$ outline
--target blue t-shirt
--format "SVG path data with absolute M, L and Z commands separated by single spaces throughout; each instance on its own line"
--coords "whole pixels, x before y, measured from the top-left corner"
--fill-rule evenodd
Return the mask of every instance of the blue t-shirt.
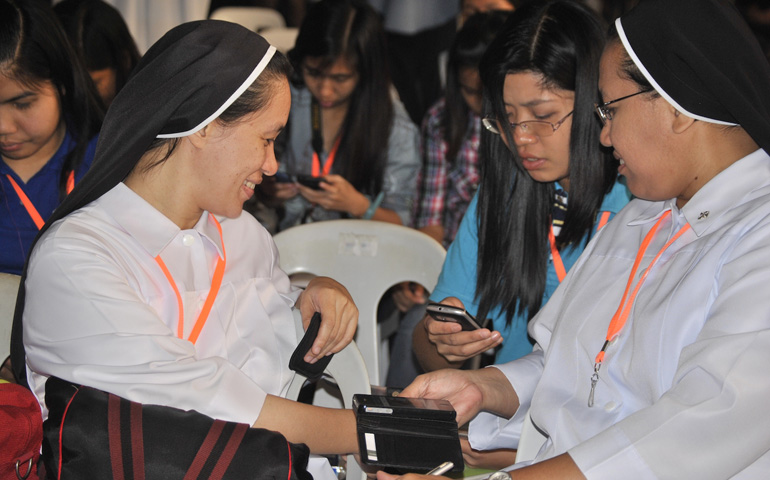
M 10 175 L 21 188 L 44 220 L 48 218 L 59 204 L 59 180 L 66 155 L 74 148 L 75 142 L 67 132 L 60 147 L 51 159 L 25 184 L 4 161 L 0 161 L 0 239 L 0 272 L 12 273 L 20 275 L 31 245 L 39 230 L 22 203 L 7 176 Z M 82 163 L 75 173 L 75 181 L 78 182 L 83 177 L 93 161 L 97 140 L 97 135 L 89 143 Z
M 450 296 L 456 297 L 462 301 L 468 311 L 475 315 L 479 307 L 475 294 L 477 281 L 478 237 L 477 202 L 477 193 L 470 204 L 453 242 L 450 246 L 436 287 L 430 296 L 430 300 L 436 302 Z M 502 363 L 510 361 L 532 352 L 532 343 L 528 340 L 526 315 L 514 315 L 511 324 L 507 326 L 504 312 L 497 305 L 489 313 L 488 317 L 492 320 L 494 329 L 500 331 L 503 337 L 503 343 L 496 353 L 495 363 Z M 599 211 L 608 211 L 612 217 L 626 205 L 632 196 L 624 184 L 617 182 L 603 200 Z M 586 241 L 582 241 L 577 245 L 565 247 L 560 253 L 565 268 L 568 272 L 584 249 Z M 558 286 L 559 282 L 552 260 L 549 260 L 542 306 L 546 303 Z M 597 215 L 598 222 L 602 215 Z

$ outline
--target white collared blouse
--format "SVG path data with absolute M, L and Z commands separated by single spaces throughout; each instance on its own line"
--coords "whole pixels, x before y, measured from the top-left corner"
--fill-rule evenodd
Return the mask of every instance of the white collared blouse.
M 27 271 L 24 335 L 29 383 L 44 409 L 44 383 L 52 375 L 107 391 L 134 401 L 193 409 L 215 418 L 251 424 L 255 423 L 267 394 L 284 394 L 294 374 L 288 368 L 289 358 L 297 341 L 291 310 L 299 294 L 279 267 L 277 250 L 268 232 L 248 213 L 234 219 L 220 219 L 226 253 L 226 267 L 222 284 L 204 327 L 195 345 L 187 339 L 208 294 L 215 265 L 224 248 L 218 230 L 206 211 L 193 229 L 182 230 L 122 183 L 102 197 L 56 223 L 36 246 Z M 171 273 L 184 302 L 184 339 L 177 338 L 178 304 L 173 288 L 154 258 L 159 254 Z

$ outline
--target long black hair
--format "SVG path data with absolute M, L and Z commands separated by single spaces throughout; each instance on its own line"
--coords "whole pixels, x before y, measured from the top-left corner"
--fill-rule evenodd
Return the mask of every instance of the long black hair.
M 484 88 L 484 111 L 506 124 L 507 118 L 502 93 L 507 74 L 527 72 L 542 76 L 545 86 L 572 91 L 575 95 L 569 149 L 569 205 L 564 223 L 557 238 L 557 246 L 577 245 L 591 235 L 596 214 L 604 196 L 612 187 L 617 177 L 616 164 L 599 142 L 601 124 L 594 112 L 593 104 L 599 101 L 598 86 L 599 62 L 605 40 L 603 23 L 592 11 L 576 2 L 565 0 L 527 3 L 511 15 L 498 36 L 490 45 L 481 62 L 480 71 Z M 483 319 L 494 306 L 501 306 L 509 323 L 515 314 L 527 313 L 529 319 L 540 309 L 545 286 L 549 252 L 548 237 L 555 191 L 552 183 L 538 183 L 523 169 L 515 149 L 509 150 L 498 136 L 484 131 L 481 140 L 481 182 L 478 200 L 479 241 L 476 295 L 480 305 L 478 315 Z M 514 145 L 511 131 L 505 130 L 509 145 Z
M 309 9 L 302 24 L 294 48 L 287 53 L 296 73 L 293 80 L 295 84 L 302 84 L 302 63 L 306 57 L 315 57 L 323 59 L 320 67 L 327 67 L 340 58 L 347 58 L 358 72 L 358 83 L 352 95 L 342 128 L 340 144 L 333 167 L 334 171 L 344 177 L 359 191 L 375 196 L 382 188 L 386 159 L 387 145 L 393 120 L 393 106 L 390 89 L 391 85 L 388 72 L 384 32 L 377 12 L 365 2 L 360 0 L 321 0 Z
M 140 59 L 139 51 L 123 18 L 116 8 L 101 0 L 63 0 L 53 7 L 74 48 L 81 56 L 88 71 L 108 69 L 115 70 L 115 93 L 119 92 L 126 82 L 131 72 Z
M 477 13 L 469 18 L 458 32 L 450 49 L 447 65 L 447 76 L 445 92 L 445 110 L 440 124 L 443 129 L 443 136 L 447 146 L 446 159 L 453 164 L 470 127 L 468 120 L 470 110 L 462 95 L 459 76 L 462 69 L 472 69 L 476 70 L 487 47 L 495 37 L 510 12 L 506 11 L 493 11 L 491 12 Z
M 31 87 L 39 86 L 42 82 L 50 81 L 58 93 L 61 109 L 69 133 L 75 141 L 75 146 L 65 159 L 59 183 L 60 198 L 65 197 L 68 173 L 80 167 L 90 139 L 99 132 L 104 114 L 102 105 L 91 79 L 74 51 L 50 6 L 40 1 L 0 0 L 0 71 L 6 76 Z

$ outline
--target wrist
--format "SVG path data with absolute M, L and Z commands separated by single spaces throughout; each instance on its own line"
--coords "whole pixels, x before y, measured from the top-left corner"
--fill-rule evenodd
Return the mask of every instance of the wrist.
M 482 402 L 481 409 L 505 418 L 510 419 L 515 413 L 519 405 L 519 400 L 515 391 L 505 375 L 497 368 L 492 367 L 481 369 L 475 377 L 477 386 L 482 394 Z
M 358 218 L 362 218 L 367 212 L 371 204 L 371 202 L 367 197 L 362 194 L 359 194 L 359 200 L 355 204 L 354 208 L 348 212 L 353 216 Z

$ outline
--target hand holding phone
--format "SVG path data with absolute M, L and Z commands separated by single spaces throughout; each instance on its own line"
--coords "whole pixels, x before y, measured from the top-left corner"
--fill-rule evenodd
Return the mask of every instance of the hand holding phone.
M 302 185 L 315 190 L 322 190 L 320 183 L 326 181 L 321 177 L 315 177 L 311 175 L 300 174 L 296 176 L 296 182 Z
M 462 331 L 470 331 L 483 328 L 476 320 L 474 317 L 462 308 L 438 303 L 429 303 L 426 308 L 427 313 L 433 318 L 439 321 L 459 323 L 462 327 Z

